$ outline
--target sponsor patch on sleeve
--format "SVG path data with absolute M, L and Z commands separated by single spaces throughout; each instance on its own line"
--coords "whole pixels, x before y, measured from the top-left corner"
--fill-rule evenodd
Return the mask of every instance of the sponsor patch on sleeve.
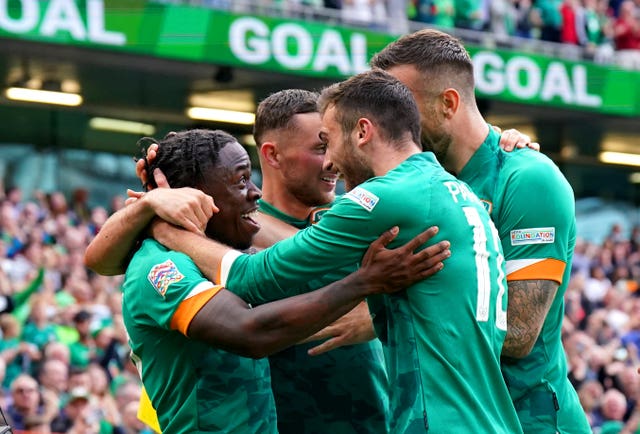
M 172 283 L 176 283 L 180 281 L 184 278 L 184 274 L 180 273 L 175 264 L 170 260 L 165 261 L 165 262 L 155 265 L 150 271 L 148 275 L 148 280 L 160 295 L 164 298 L 166 292 L 168 288 Z
M 356 187 L 344 195 L 346 197 L 358 204 L 368 211 L 372 211 L 379 201 L 379 199 L 377 196 L 361 187 Z
M 535 244 L 545 244 L 554 243 L 555 239 L 555 227 L 547 227 L 545 228 L 532 228 L 512 230 L 510 233 L 511 245 L 513 246 Z

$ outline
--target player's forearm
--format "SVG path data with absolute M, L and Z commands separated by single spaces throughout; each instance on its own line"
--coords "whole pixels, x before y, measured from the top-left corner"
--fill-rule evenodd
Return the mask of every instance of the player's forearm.
M 124 273 L 126 269 L 130 255 L 141 233 L 146 227 L 155 214 L 144 196 L 143 197 L 112 215 L 89 245 L 85 253 L 84 261 L 86 266 L 96 272 L 103 275 L 115 275 Z
M 176 227 L 164 222 L 157 222 L 152 225 L 151 233 L 154 238 L 169 249 L 179 251 L 189 256 L 205 276 L 213 282 L 220 283 L 220 278 L 219 273 L 224 255 L 233 249 L 210 239 Z
M 371 291 L 371 287 L 365 280 L 360 278 L 355 272 L 343 279 L 320 289 L 307 293 L 259 306 L 251 310 L 251 320 L 247 327 L 247 331 L 258 338 L 255 347 L 257 357 L 263 357 L 295 344 L 301 340 L 324 328 L 357 306 Z
M 516 358 L 524 358 L 531 352 L 541 330 L 550 307 L 557 291 L 558 283 L 553 281 L 545 280 L 508 281 L 507 335 L 504 342 L 501 355 L 505 357 Z

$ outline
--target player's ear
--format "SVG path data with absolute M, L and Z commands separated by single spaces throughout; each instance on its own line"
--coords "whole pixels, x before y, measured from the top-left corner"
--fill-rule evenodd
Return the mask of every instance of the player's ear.
M 275 168 L 279 168 L 280 155 L 277 147 L 274 143 L 270 142 L 265 142 L 260 145 L 259 151 L 261 156 L 261 160 L 265 163 Z
M 359 118 L 356 124 L 356 128 L 355 132 L 358 146 L 361 146 L 365 144 L 370 142 L 373 136 L 374 132 L 374 128 L 373 124 L 370 119 L 366 118 Z
M 458 111 L 460 104 L 460 95 L 456 89 L 451 88 L 447 88 L 441 95 L 441 99 L 443 114 L 445 118 L 449 119 Z

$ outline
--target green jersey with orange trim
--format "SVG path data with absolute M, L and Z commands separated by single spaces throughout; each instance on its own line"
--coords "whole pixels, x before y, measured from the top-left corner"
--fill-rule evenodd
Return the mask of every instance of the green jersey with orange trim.
M 250 303 L 270 301 L 306 291 L 305 282 L 325 276 L 333 270 L 359 263 L 370 244 L 383 232 L 396 225 L 401 229 L 390 247 L 402 245 L 431 225 L 439 225 L 440 231 L 430 242 L 449 240 L 453 254 L 441 271 L 396 295 L 375 297 L 367 301 L 383 306 L 386 315 L 385 352 L 390 385 L 390 433 L 450 432 L 453 426 L 456 433 L 519 433 L 521 429 L 501 373 L 499 356 L 506 332 L 506 309 L 507 297 L 503 258 L 497 232 L 483 206 L 467 186 L 444 171 L 431 153 L 420 153 L 412 156 L 384 176 L 372 178 L 341 197 L 318 223 L 254 255 L 244 255 L 231 251 L 225 256 L 220 273 L 228 287 Z
M 123 319 L 129 335 L 132 358 L 138 368 L 145 388 L 157 413 L 163 433 L 271 433 L 277 433 L 275 409 L 270 383 L 269 365 L 266 359 L 255 360 L 238 356 L 212 347 L 202 342 L 189 339 L 186 335 L 189 325 L 195 315 L 223 287 L 214 285 L 203 276 L 190 258 L 178 252 L 168 250 L 154 240 L 147 238 L 133 257 L 128 267 L 123 286 Z
M 388 380 L 384 366 L 384 356 L 380 341 L 376 339 L 365 343 L 341 347 L 317 356 L 308 356 L 307 351 L 321 343 L 313 342 L 295 345 L 269 357 L 273 390 L 275 399 L 279 434 L 311 434 L 388 433 Z M 320 220 L 321 216 L 329 210 L 331 205 L 315 208 L 305 220 L 297 219 L 282 212 L 264 200 L 259 200 L 260 212 L 274 217 L 299 229 L 303 229 Z M 307 283 L 310 290 L 317 289 L 339 279 L 355 269 L 355 265 Z
M 560 284 L 539 336 L 530 354 L 523 359 L 503 359 L 503 373 L 525 432 L 591 433 L 590 428 L 575 391 L 567 378 L 567 364 L 561 340 L 561 329 L 564 313 L 564 296 L 570 274 L 570 267 L 576 236 L 574 198 L 570 185 L 552 161 L 541 153 L 526 149 L 506 153 L 498 147 L 499 135 L 491 127 L 485 141 L 459 174 L 459 178 L 469 184 L 489 210 L 499 232 L 507 264 L 507 280 L 552 280 Z

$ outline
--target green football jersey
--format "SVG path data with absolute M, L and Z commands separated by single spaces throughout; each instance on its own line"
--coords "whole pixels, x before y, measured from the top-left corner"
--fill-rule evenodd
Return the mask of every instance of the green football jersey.
M 388 380 L 384 366 L 384 357 L 380 341 L 376 339 L 366 343 L 341 347 L 317 356 L 308 356 L 307 351 L 321 342 L 314 342 L 295 345 L 269 357 L 273 390 L 280 434 L 311 434 L 388 433 Z M 316 208 L 306 220 L 299 220 L 282 212 L 265 201 L 260 200 L 260 211 L 277 218 L 299 229 L 303 229 L 317 222 L 330 206 Z M 315 279 L 307 284 L 309 290 L 317 289 L 343 277 L 354 269 L 355 265 L 349 268 L 330 273 L 320 279 Z
M 255 360 L 238 356 L 189 339 L 186 335 L 190 322 L 202 306 L 222 288 L 206 280 L 188 256 L 167 249 L 152 239 L 146 239 L 133 257 L 125 275 L 123 305 L 123 319 L 129 335 L 132 358 L 138 368 L 145 388 L 157 413 L 163 433 L 257 433 L 277 433 L 275 407 L 270 386 L 269 364 L 266 359 Z
M 227 286 L 252 303 L 282 298 L 305 290 L 302 283 L 325 275 L 332 270 L 358 263 L 369 246 L 381 233 L 397 225 L 401 231 L 390 247 L 405 243 L 431 225 L 439 225 L 440 231 L 432 241 L 450 240 L 452 255 L 440 272 L 397 295 L 378 297 L 373 302 L 382 304 L 386 313 L 386 361 L 390 384 L 391 433 L 450 432 L 454 425 L 456 433 L 519 433 L 521 429 L 500 370 L 499 356 L 505 335 L 507 298 L 503 259 L 497 232 L 483 206 L 467 186 L 444 171 L 431 153 L 415 154 L 384 176 L 373 178 L 347 193 L 314 225 L 254 255 L 228 255 L 220 272 Z
M 567 365 L 561 339 L 561 330 L 564 313 L 564 296 L 570 275 L 571 262 L 576 237 L 574 195 L 570 185 L 552 161 L 541 153 L 530 150 L 519 150 L 508 154 L 498 147 L 499 135 L 490 127 L 488 137 L 459 175 L 459 179 L 467 182 L 489 210 L 499 232 L 507 264 L 507 280 L 551 280 L 561 283 L 531 354 L 524 358 L 503 360 L 503 372 L 524 430 L 531 433 L 551 432 L 570 433 L 591 433 L 589 425 L 576 393 L 567 378 Z

